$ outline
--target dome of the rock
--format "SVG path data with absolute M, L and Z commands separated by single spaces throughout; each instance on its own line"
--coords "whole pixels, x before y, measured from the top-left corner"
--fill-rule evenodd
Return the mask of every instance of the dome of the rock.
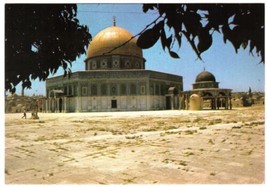
M 107 55 L 122 55 L 138 57 L 143 58 L 142 49 L 136 45 L 136 38 L 131 38 L 134 36 L 128 31 L 120 27 L 115 26 L 111 26 L 99 32 L 92 40 L 89 45 L 87 55 L 87 59 L 100 56 Z

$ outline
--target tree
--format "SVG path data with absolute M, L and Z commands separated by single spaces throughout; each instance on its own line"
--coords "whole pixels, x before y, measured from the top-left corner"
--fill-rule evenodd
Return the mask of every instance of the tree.
M 5 90 L 10 91 L 14 93 L 16 90 L 16 85 L 22 82 L 22 88 L 31 88 L 31 80 L 39 79 L 40 81 L 44 81 L 50 74 L 54 74 L 60 66 L 64 69 L 64 77 L 71 72 L 70 67 L 73 61 L 78 57 L 86 52 L 85 47 L 88 46 L 91 36 L 88 27 L 80 24 L 78 19 L 76 18 L 77 8 L 76 4 L 52 4 L 6 4 L 5 7 Z
M 171 56 L 175 58 L 179 58 L 178 54 L 172 50 L 174 42 L 178 41 L 178 47 L 180 47 L 182 43 L 182 35 L 186 38 L 199 59 L 201 59 L 201 54 L 205 51 L 209 49 L 213 41 L 212 35 L 214 32 L 218 32 L 222 34 L 224 42 L 230 41 L 233 45 L 234 48 L 237 54 L 240 47 L 245 49 L 249 46 L 249 51 L 252 55 L 255 49 L 256 54 L 261 57 L 261 63 L 264 63 L 264 4 L 143 4 L 143 10 L 145 13 L 151 10 L 155 10 L 159 12 L 159 17 L 145 28 L 140 34 L 139 32 L 140 37 L 138 38 L 137 43 L 142 49 L 150 48 L 160 39 L 164 50 L 167 48 Z M 166 36 L 165 28 L 168 28 L 173 33 L 168 36 Z

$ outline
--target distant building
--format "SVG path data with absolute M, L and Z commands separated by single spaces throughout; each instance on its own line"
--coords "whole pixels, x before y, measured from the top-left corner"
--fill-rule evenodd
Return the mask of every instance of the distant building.
M 221 108 L 227 109 L 231 109 L 232 106 L 231 101 L 231 89 L 227 89 L 219 88 L 219 84 L 216 80 L 215 76 L 211 73 L 205 70 L 204 70 L 196 76 L 195 82 L 193 85 L 193 89 L 188 91 L 185 91 L 180 94 L 180 103 L 181 109 L 190 109 L 190 104 L 196 106 L 196 101 L 197 103 L 201 102 L 201 107 L 197 107 L 195 108 L 204 109 L 223 109 Z M 194 99 L 190 100 L 190 96 L 194 94 L 199 96 L 199 99 L 195 100 Z M 185 103 L 187 104 L 182 104 Z
M 12 94 L 5 97 L 5 113 L 20 113 L 24 111 L 24 110 L 29 111 L 37 110 L 41 112 L 42 112 L 43 108 L 42 109 L 44 97 L 42 96 L 31 96 L 33 97 L 27 96 L 20 96 L 16 94 Z
M 264 105 L 265 95 L 264 93 L 260 92 L 250 92 L 252 93 L 246 92 L 236 92 L 232 94 L 232 103 L 233 107 L 240 107 L 256 105 Z

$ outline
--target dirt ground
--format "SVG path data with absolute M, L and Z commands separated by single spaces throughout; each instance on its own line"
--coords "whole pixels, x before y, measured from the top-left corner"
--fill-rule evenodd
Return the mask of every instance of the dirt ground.
M 134 112 L 92 113 L 71 113 L 61 114 L 39 113 L 40 120 L 29 119 L 21 119 L 23 114 L 5 114 L 5 184 L 12 184 L 261 184 L 265 183 L 264 162 L 265 141 L 264 136 L 264 106 L 241 108 L 232 110 L 202 111 L 156 111 Z

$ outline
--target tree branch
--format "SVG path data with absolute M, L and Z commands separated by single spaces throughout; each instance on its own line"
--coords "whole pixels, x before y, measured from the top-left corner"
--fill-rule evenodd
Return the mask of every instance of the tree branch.
M 203 61 L 195 45 L 193 41 L 191 41 L 189 36 L 187 32 L 185 31 L 181 31 L 187 39 L 191 46 L 195 52 L 198 58 L 202 61 Z
M 151 25 L 156 23 L 158 19 L 159 19 L 163 16 L 158 16 L 157 18 L 145 27 L 142 31 L 137 34 L 133 36 L 128 40 L 120 45 L 107 52 L 103 53 L 103 55 L 109 54 L 110 53 L 121 47 L 125 45 L 129 42 L 136 37 L 140 35 L 148 29 Z

